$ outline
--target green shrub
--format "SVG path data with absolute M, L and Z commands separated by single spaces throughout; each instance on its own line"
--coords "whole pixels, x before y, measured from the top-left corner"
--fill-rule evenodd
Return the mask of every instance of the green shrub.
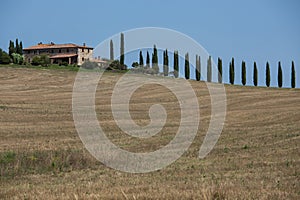
M 11 61 L 9 54 L 7 54 L 4 50 L 3 52 L 1 48 L 0 51 L 0 64 L 9 64 Z

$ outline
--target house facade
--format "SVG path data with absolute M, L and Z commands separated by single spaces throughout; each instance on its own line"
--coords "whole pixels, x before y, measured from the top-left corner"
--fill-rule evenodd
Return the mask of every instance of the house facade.
M 64 63 L 81 65 L 86 61 L 92 61 L 93 59 L 93 48 L 91 47 L 86 46 L 85 43 L 82 45 L 78 45 L 70 43 L 68 44 L 55 44 L 52 42 L 48 44 L 39 43 L 36 45 L 26 48 L 23 49 L 23 53 L 25 57 L 25 61 L 29 63 L 31 63 L 33 58 L 36 56 L 45 54 L 49 56 L 52 65 L 53 64 L 59 64 Z

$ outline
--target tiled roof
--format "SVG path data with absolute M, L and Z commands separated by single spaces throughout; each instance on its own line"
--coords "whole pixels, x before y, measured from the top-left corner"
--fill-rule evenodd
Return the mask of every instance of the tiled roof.
M 39 44 L 26 48 L 23 49 L 26 50 L 33 50 L 48 49 L 65 48 L 81 48 L 94 49 L 91 47 L 81 45 L 71 44 L 73 43 L 63 44 L 56 44 L 52 43 L 48 44 L 43 44 L 39 43 Z
M 58 55 L 51 56 L 50 59 L 57 58 L 67 58 L 71 57 L 78 56 L 77 54 L 56 54 Z

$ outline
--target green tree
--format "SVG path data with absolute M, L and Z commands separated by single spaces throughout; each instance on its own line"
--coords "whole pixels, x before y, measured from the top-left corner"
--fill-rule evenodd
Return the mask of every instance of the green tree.
M 270 85 L 270 78 L 271 80 L 270 73 L 270 67 L 268 61 L 266 64 L 266 86 L 269 87 Z
M 41 65 L 45 67 L 49 65 L 51 62 L 49 56 L 45 54 L 41 54 L 43 55 L 40 55 L 40 59 Z
M 246 85 L 246 65 L 245 61 L 242 61 L 242 84 L 245 85 Z
M 144 63 L 142 51 L 140 51 L 139 56 L 139 64 L 141 67 L 144 66 Z
M 20 51 L 19 54 L 22 55 L 23 55 L 23 45 L 21 40 L 19 46 Z
M 12 55 L 13 63 L 16 64 L 21 64 L 19 65 L 23 64 L 24 59 L 23 56 L 17 53 L 13 53 Z
M 18 38 L 16 38 L 15 45 L 15 53 L 21 54 L 20 53 L 20 49 L 19 45 Z
M 150 68 L 150 59 L 149 52 L 147 50 L 146 63 L 146 67 L 149 68 Z
M 9 55 L 12 59 L 12 54 L 15 53 L 16 53 L 14 45 L 14 42 L 10 40 L 9 45 Z
M 190 78 L 190 70 L 189 59 L 189 55 L 187 52 L 185 55 L 185 78 L 188 79 Z
M 211 57 L 210 55 L 207 61 L 207 82 L 212 82 L 212 64 Z
M 169 72 L 169 64 L 168 57 L 168 53 L 167 48 L 163 53 L 163 66 L 164 64 L 163 69 L 164 76 L 168 76 Z
M 127 68 L 127 66 L 123 64 L 121 64 L 119 60 L 115 60 L 109 64 L 109 68 L 111 69 L 120 70 L 126 70 Z
M 124 35 L 122 32 L 120 38 L 121 38 L 120 41 L 120 63 L 123 67 L 125 58 L 124 51 L 125 51 L 124 48 L 125 50 L 124 43 Z
M 254 67 L 253 76 L 253 80 L 254 86 L 257 86 L 258 80 L 258 74 L 256 62 L 254 62 Z
M 295 72 L 294 61 L 292 61 L 291 77 L 291 87 L 294 88 L 295 88 L 296 84 L 295 85 L 296 81 L 296 76 Z
M 196 55 L 196 70 L 195 68 L 196 80 L 199 81 L 200 81 L 201 77 L 201 67 L 200 56 Z
M 133 62 L 132 65 L 133 68 L 139 67 L 139 63 L 137 62 Z
M 4 51 L 1 49 L 0 50 L 0 64 L 9 64 L 11 60 L 9 55 Z
M 152 68 L 154 69 L 155 73 L 159 73 L 158 58 L 157 49 L 155 44 L 154 46 L 152 56 Z
M 45 67 L 47 67 L 50 63 L 50 59 L 48 55 L 44 54 L 43 54 L 39 56 L 34 56 L 32 60 L 31 64 L 36 66 L 41 65 Z
M 178 78 L 179 72 L 179 64 L 178 55 L 178 51 L 174 51 L 174 74 L 175 78 Z
M 230 61 L 229 74 L 229 78 L 230 84 L 234 84 L 235 75 L 234 68 L 234 59 L 233 57 L 231 63 Z
M 218 58 L 218 82 L 221 83 L 222 83 L 222 59 L 220 58 Z
M 282 86 L 282 72 L 281 63 L 279 60 L 278 65 L 278 87 L 281 88 Z
M 114 53 L 113 42 L 114 41 L 110 40 L 110 60 L 113 61 L 114 59 Z

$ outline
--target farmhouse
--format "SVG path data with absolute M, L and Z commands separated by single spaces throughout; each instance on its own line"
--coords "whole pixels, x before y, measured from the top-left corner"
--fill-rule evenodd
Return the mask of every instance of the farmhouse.
M 48 55 L 52 64 L 57 64 L 64 63 L 81 65 L 86 61 L 90 61 L 93 59 L 93 49 L 92 47 L 88 47 L 85 43 L 82 45 L 78 45 L 70 43 L 66 44 L 55 44 L 52 42 L 48 44 L 44 44 L 40 42 L 36 45 L 23 49 L 23 53 L 25 57 L 25 61 L 29 63 L 31 63 L 32 60 L 35 56 L 43 54 Z

